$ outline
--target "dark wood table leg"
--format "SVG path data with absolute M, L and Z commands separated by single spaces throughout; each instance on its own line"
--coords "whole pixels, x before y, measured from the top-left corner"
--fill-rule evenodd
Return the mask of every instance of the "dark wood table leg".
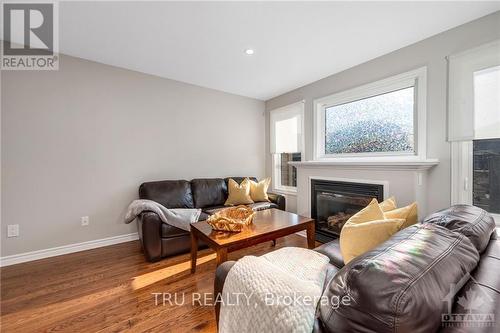
M 192 229 L 190 234 L 191 236 L 191 273 L 195 274 L 196 268 L 197 258 L 198 244 L 197 237 L 194 231 Z
M 224 262 L 227 261 L 227 252 L 228 254 L 227 248 L 226 248 L 223 247 L 216 250 L 216 265 L 217 267 Z
M 310 249 L 314 249 L 315 247 L 315 225 L 314 221 L 310 223 L 309 223 L 307 227 L 307 238 L 308 248 Z

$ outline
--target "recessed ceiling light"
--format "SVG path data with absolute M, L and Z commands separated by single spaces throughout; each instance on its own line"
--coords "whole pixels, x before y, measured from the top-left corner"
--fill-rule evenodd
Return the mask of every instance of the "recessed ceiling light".
M 254 54 L 254 50 L 252 49 L 245 49 L 245 54 L 249 55 L 253 55 Z

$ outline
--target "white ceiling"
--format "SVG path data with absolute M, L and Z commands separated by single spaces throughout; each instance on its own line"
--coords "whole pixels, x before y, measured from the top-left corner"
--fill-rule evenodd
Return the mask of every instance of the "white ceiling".
M 405 46 L 500 9 L 500 2 L 261 2 L 100 2 L 60 2 L 60 51 L 65 54 L 241 95 L 265 100 Z M 255 49 L 255 55 L 249 56 L 243 52 L 247 48 Z

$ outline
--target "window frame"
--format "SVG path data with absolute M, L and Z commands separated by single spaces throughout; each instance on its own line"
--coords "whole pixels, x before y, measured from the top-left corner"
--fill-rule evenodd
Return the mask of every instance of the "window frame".
M 272 179 L 272 191 L 279 194 L 292 195 L 297 195 L 297 187 L 281 185 L 281 153 L 271 153 L 271 165 L 272 169 L 271 173 Z M 293 153 L 301 153 L 301 160 L 304 160 L 305 148 L 305 137 L 304 133 L 305 127 L 305 100 L 301 100 L 294 103 L 289 104 L 285 106 L 269 111 L 269 119 L 271 119 L 271 114 L 274 112 L 286 112 L 287 108 L 292 108 L 300 103 L 301 105 L 301 130 L 302 134 L 301 141 L 301 147 L 300 151 Z M 274 132 L 271 128 L 269 128 L 270 141 L 272 141 Z M 271 121 L 269 121 L 270 127 L 272 127 Z
M 296 195 L 297 191 L 297 187 L 291 186 L 281 185 L 281 153 L 272 153 L 272 168 L 273 166 L 272 175 L 272 182 L 273 186 L 272 188 L 273 192 L 281 193 L 286 194 Z M 301 153 L 301 161 L 303 158 L 303 152 L 299 152 Z
M 314 149 L 313 156 L 314 160 L 326 160 L 347 159 L 355 161 L 360 161 L 368 159 L 372 161 L 376 159 L 384 161 L 426 160 L 426 123 L 427 85 L 427 70 L 425 66 L 417 69 L 347 90 L 314 100 L 314 117 L 313 121 L 314 137 Z M 334 154 L 325 154 L 325 133 L 326 135 L 325 114 L 327 108 L 360 100 L 410 87 L 413 86 L 415 96 L 414 100 L 415 104 L 414 111 L 414 136 L 415 152 L 377 152 Z

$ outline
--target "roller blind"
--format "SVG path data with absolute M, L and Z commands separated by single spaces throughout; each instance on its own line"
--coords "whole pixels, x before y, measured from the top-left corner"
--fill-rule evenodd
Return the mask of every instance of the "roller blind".
M 302 101 L 274 110 L 270 111 L 270 149 L 271 153 L 289 153 L 302 152 L 303 136 L 304 101 Z
M 492 67 L 474 73 L 474 139 L 485 139 L 500 138 L 500 66 Z
M 500 40 L 499 40 L 448 57 L 448 141 L 461 141 L 472 140 L 483 136 L 484 131 L 481 129 L 476 130 L 476 123 L 479 119 L 484 119 L 486 116 L 479 114 L 486 111 L 484 110 L 485 101 L 482 93 L 478 89 L 497 89 L 489 83 L 494 82 L 494 74 L 481 72 L 495 67 L 500 66 Z M 488 109 L 488 112 L 495 114 L 500 111 Z M 484 124 L 477 124 L 480 127 L 484 127 Z

